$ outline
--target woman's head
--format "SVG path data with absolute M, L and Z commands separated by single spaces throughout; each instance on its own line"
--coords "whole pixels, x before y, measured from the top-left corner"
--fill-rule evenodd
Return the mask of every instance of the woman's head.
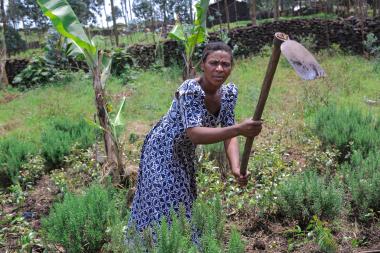
M 203 52 L 202 57 L 201 68 L 204 72 L 202 78 L 206 85 L 212 85 L 208 87 L 210 88 L 217 89 L 223 84 L 230 74 L 232 70 L 233 61 L 232 52 L 231 48 L 223 42 L 214 42 L 207 44 Z
M 231 59 L 231 64 L 233 64 L 233 56 L 232 49 L 228 45 L 223 42 L 209 42 L 205 47 L 202 54 L 202 62 L 205 62 L 208 56 L 212 53 L 216 51 L 223 51 L 229 54 Z

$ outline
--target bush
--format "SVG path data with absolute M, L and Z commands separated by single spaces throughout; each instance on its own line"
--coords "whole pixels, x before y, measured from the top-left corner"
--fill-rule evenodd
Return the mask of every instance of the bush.
M 85 149 L 92 145 L 95 141 L 95 130 L 86 122 L 82 119 L 76 122 L 73 122 L 68 119 L 64 118 L 56 118 L 51 121 L 46 129 L 42 133 L 41 139 L 42 145 L 42 154 L 49 166 L 56 167 L 62 164 L 64 160 L 64 156 L 68 155 L 73 145 L 77 143 L 79 149 Z
M 370 152 L 367 158 L 364 158 L 362 154 L 356 153 L 353 155 L 351 163 L 347 163 L 342 166 L 342 171 L 351 196 L 351 205 L 353 210 L 353 214 L 363 220 L 369 219 L 372 213 L 380 212 L 380 152 L 376 151 L 374 152 Z
M 33 144 L 25 140 L 13 137 L 7 137 L 7 138 L 0 140 L 0 187 L 6 187 L 12 184 L 18 183 L 19 179 L 20 169 L 22 165 L 26 163 L 28 158 L 28 154 L 35 154 L 35 149 Z
M 106 230 L 118 220 L 118 213 L 113 200 L 107 190 L 99 186 L 94 185 L 87 190 L 84 195 L 78 195 L 66 194 L 62 203 L 58 203 L 54 205 L 48 217 L 42 220 L 43 235 L 48 243 L 60 244 L 65 248 L 66 252 L 99 252 L 105 242 L 108 240 Z
M 335 146 L 340 152 L 341 157 L 340 158 L 341 161 L 348 157 L 354 151 L 360 151 L 365 157 L 369 151 L 379 149 L 380 147 L 380 121 L 370 114 L 364 115 L 359 109 L 351 108 L 347 109 L 343 108 L 338 108 L 335 106 L 322 107 L 316 114 L 315 119 L 315 132 L 325 145 Z
M 125 70 L 131 68 L 129 67 L 133 66 L 133 62 L 132 58 L 125 50 L 120 48 L 116 48 L 114 51 L 112 56 L 112 60 L 111 73 L 115 75 L 120 76 Z
M 63 74 L 55 68 L 50 65 L 48 65 L 44 59 L 40 57 L 35 57 L 27 66 L 27 67 L 20 72 L 13 80 L 12 83 L 19 86 L 19 88 L 24 89 L 45 84 L 45 83 L 55 81 L 63 78 Z
M 275 200 L 278 206 L 278 213 L 282 216 L 292 219 L 297 220 L 301 226 L 306 226 L 314 214 L 323 219 L 334 219 L 341 211 L 343 200 L 342 191 L 333 184 L 327 184 L 324 178 L 318 176 L 316 172 L 312 171 L 307 171 L 281 183 L 278 188 L 278 198 Z

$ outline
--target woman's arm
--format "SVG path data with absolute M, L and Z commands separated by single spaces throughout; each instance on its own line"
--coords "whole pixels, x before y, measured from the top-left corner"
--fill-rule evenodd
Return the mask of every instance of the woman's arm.
M 239 135 L 242 135 L 246 137 L 253 137 L 257 136 L 260 132 L 262 127 L 262 121 L 255 121 L 248 119 L 241 123 L 232 126 L 220 128 L 202 127 L 195 127 L 186 129 L 186 133 L 194 144 L 210 144 L 230 139 Z
M 247 184 L 248 180 L 248 175 L 241 175 L 240 172 L 240 160 L 239 156 L 240 156 L 238 141 L 237 137 L 233 137 L 233 138 L 225 140 L 224 145 L 227 157 L 229 161 L 230 166 L 232 173 L 233 174 L 240 185 L 244 186 Z

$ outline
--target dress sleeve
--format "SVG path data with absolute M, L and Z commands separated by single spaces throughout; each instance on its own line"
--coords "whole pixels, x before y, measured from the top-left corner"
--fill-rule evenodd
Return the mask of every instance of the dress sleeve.
M 238 90 L 234 83 L 229 83 L 231 84 L 227 85 L 227 89 L 226 96 L 224 102 L 224 112 L 221 119 L 221 127 L 226 127 L 231 126 L 235 124 L 235 115 L 234 110 L 236 105 L 238 93 Z
M 204 112 L 204 98 L 203 93 L 199 85 L 195 81 L 191 80 L 184 83 L 178 90 L 176 95 L 179 102 L 181 116 L 183 125 L 185 129 L 200 126 L 202 126 L 202 120 Z

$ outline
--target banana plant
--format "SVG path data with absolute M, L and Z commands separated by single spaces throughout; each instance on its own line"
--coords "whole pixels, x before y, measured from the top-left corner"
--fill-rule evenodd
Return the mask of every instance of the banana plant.
M 177 23 L 169 33 L 168 35 L 170 39 L 171 38 L 180 42 L 184 45 L 185 49 L 184 59 L 185 61 L 185 71 L 183 76 L 183 80 L 194 77 L 195 73 L 193 70 L 193 66 L 192 59 L 194 52 L 196 46 L 206 41 L 207 37 L 206 23 L 207 11 L 209 4 L 209 0 L 201 0 L 195 5 L 196 9 L 196 17 L 192 25 L 181 24 L 178 20 Z
M 83 26 L 66 0 L 36 0 L 43 12 L 51 21 L 56 30 L 65 37 L 71 40 L 77 47 L 84 56 L 86 62 L 92 74 L 93 80 L 93 86 L 95 94 L 95 101 L 100 128 L 103 130 L 103 137 L 107 159 L 103 171 L 103 175 L 111 175 L 114 184 L 120 184 L 124 170 L 122 154 L 118 140 L 113 134 L 114 130 L 107 112 L 105 93 L 105 85 L 110 73 L 111 63 L 112 56 L 100 50 L 98 50 L 91 38 L 87 35 Z

